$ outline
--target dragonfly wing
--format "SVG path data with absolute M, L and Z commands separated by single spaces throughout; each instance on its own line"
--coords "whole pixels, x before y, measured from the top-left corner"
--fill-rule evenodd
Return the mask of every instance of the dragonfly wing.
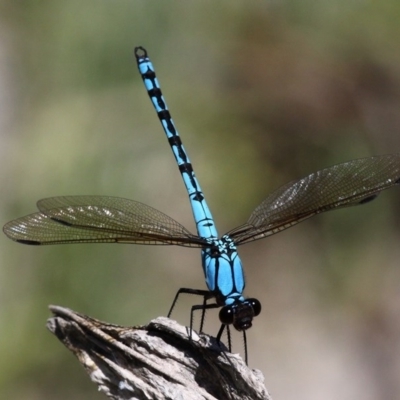
M 227 234 L 233 238 L 236 244 L 242 244 L 253 240 L 257 240 L 284 230 L 314 215 L 334 209 L 362 204 L 374 199 L 381 191 L 400 183 L 400 154 L 386 155 L 359 159 L 336 165 L 313 173 L 299 180 L 290 182 L 278 189 L 265 199 L 252 213 L 247 223 L 231 231 Z
M 108 242 L 150 244 L 173 244 L 194 247 L 200 247 L 204 244 L 200 238 L 192 234 L 176 221 L 165 214 L 147 205 L 130 200 L 115 197 L 95 196 L 67 196 L 42 199 L 37 204 L 40 212 L 17 219 L 6 224 L 3 229 L 6 235 L 12 239 L 27 244 L 48 244 L 69 243 Z

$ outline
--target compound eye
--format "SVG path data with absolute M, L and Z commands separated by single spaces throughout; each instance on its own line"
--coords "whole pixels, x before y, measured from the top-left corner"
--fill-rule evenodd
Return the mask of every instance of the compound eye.
M 260 314 L 261 310 L 261 304 L 258 300 L 254 298 L 249 298 L 251 299 L 247 299 L 248 303 L 250 303 L 251 307 L 252 307 L 254 312 L 254 316 L 258 316 Z
M 234 316 L 233 307 L 229 305 L 227 306 L 222 307 L 219 313 L 219 318 L 221 323 L 228 325 L 233 323 Z

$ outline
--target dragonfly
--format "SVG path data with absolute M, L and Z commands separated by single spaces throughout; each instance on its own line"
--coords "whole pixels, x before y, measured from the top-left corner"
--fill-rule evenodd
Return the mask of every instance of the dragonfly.
M 203 327 L 205 309 L 219 308 L 219 318 L 221 326 L 217 334 L 218 344 L 226 328 L 231 351 L 230 326 L 243 333 L 245 359 L 247 364 L 247 345 L 246 332 L 252 325 L 253 319 L 261 313 L 261 302 L 255 298 L 244 297 L 245 281 L 242 263 L 237 251 L 237 246 L 270 236 L 293 226 L 313 216 L 330 210 L 363 204 L 375 199 L 380 192 L 400 183 L 400 153 L 356 159 L 314 172 L 303 178 L 289 182 L 276 190 L 257 206 L 246 222 L 223 235 L 219 236 L 211 213 L 164 98 L 152 63 L 144 47 L 135 47 L 135 55 L 140 75 L 166 135 L 188 194 L 197 232 L 193 234 L 173 218 L 143 203 L 117 197 L 99 196 L 70 196 L 46 198 L 38 201 L 37 206 L 39 211 L 7 223 L 2 230 L 9 238 L 19 243 L 30 245 L 64 244 L 71 243 L 130 243 L 148 245 L 176 245 L 201 249 L 201 259 L 207 290 L 186 288 L 180 288 L 176 294 L 169 312 L 170 316 L 179 296 L 184 293 L 198 295 L 203 298 L 202 303 L 191 307 L 190 328 L 192 333 L 194 311 L 202 310 L 200 333 Z

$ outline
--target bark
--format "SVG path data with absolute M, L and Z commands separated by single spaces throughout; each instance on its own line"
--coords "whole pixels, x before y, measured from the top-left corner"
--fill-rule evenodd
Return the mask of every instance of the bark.
M 88 373 L 91 379 L 105 395 L 112 399 L 146 400 L 150 399 L 159 400 L 167 399 L 200 400 L 231 399 L 272 400 L 263 384 L 264 378 L 260 371 L 249 369 L 239 355 L 230 354 L 214 338 L 204 334 L 198 335 L 194 331 L 190 341 L 187 328 L 181 326 L 175 321 L 162 317 L 152 320 L 147 326 L 123 327 L 103 322 L 59 306 L 49 306 L 54 316 L 48 320 L 47 327 L 78 359 Z

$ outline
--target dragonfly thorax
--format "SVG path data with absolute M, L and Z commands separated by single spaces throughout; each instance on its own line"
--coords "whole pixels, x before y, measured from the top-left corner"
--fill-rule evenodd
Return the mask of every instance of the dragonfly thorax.
M 234 242 L 228 235 L 225 235 L 220 238 L 210 238 L 206 239 L 209 246 L 206 246 L 211 249 L 211 253 L 212 255 L 217 257 L 223 254 L 225 254 L 229 255 L 233 252 L 237 253 L 237 251 L 236 246 Z
M 202 248 L 202 261 L 205 278 L 208 288 L 215 296 L 219 305 L 231 305 L 237 302 L 242 302 L 245 300 L 242 294 L 245 286 L 244 274 L 242 264 L 233 241 L 229 236 L 225 235 L 219 239 L 213 238 L 206 239 L 210 246 Z

